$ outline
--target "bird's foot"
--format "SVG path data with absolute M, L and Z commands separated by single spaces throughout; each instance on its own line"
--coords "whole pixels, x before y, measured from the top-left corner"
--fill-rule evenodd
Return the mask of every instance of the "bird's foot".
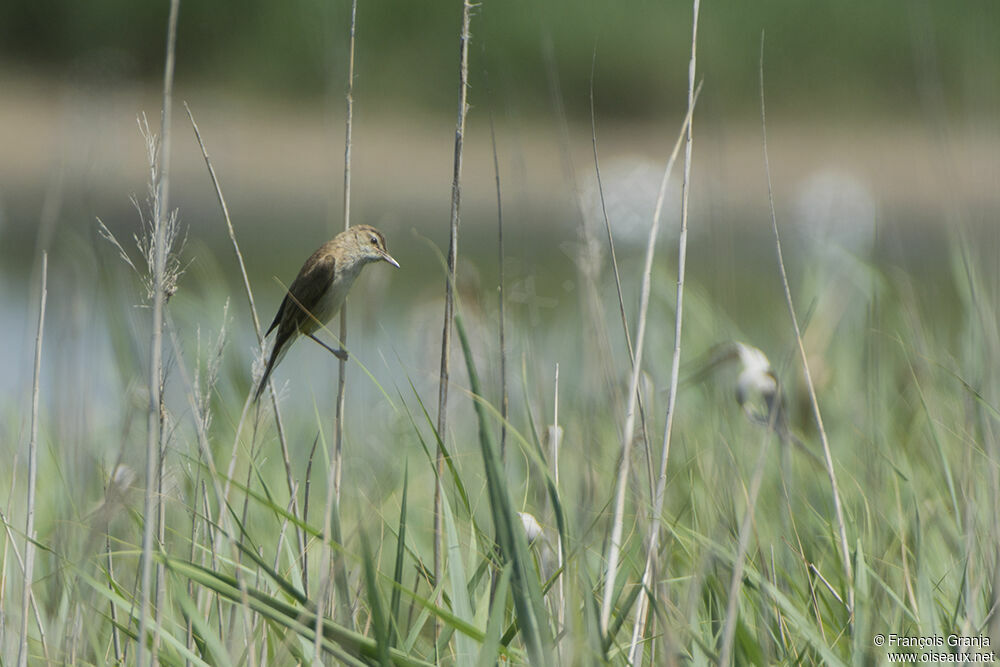
M 346 362 L 349 356 L 347 350 L 342 347 L 335 349 L 312 334 L 307 334 L 309 338 L 310 338 L 335 356 L 341 361 Z

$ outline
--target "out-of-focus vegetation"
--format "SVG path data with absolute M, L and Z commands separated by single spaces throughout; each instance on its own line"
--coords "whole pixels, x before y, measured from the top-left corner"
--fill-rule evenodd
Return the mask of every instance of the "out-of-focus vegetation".
M 1000 69 L 1000 8 L 995 2 L 871 2 L 805 3 L 794 0 L 759 2 L 724 0 L 706 3 L 701 12 L 700 68 L 721 108 L 738 110 L 755 105 L 757 59 L 761 29 L 767 29 L 772 107 L 795 103 L 797 111 L 886 111 L 901 99 L 915 98 L 930 67 L 950 100 L 974 99 L 980 109 L 1000 103 L 996 74 Z M 641 116 L 682 108 L 686 71 L 673 65 L 683 60 L 690 37 L 690 4 L 682 2 L 635 1 L 506 0 L 482 3 L 474 29 L 473 77 L 480 105 L 489 85 L 504 99 L 529 108 L 547 105 L 553 84 L 546 72 L 555 64 L 570 115 L 585 115 L 587 105 L 574 103 L 587 97 L 593 49 L 598 49 L 597 70 L 602 111 Z M 180 10 L 178 79 L 266 96 L 315 96 L 343 89 L 349 4 L 311 0 L 283 3 L 252 0 L 238 3 L 186 1 Z M 106 0 L 98 2 L 13 0 L 0 4 L 0 56 L 5 64 L 71 77 L 154 80 L 161 72 L 167 3 Z M 452 3 L 373 0 L 358 4 L 357 95 L 451 109 L 458 18 Z
M 996 295 L 1000 290 L 995 110 L 1000 104 L 996 3 L 705 1 L 700 13 L 698 73 L 706 81 L 694 117 L 695 132 L 680 378 L 648 618 L 638 612 L 674 346 L 679 184 L 671 187 L 655 259 L 641 383 L 644 411 L 630 458 L 620 454 L 631 366 L 601 211 L 605 200 L 619 264 L 625 319 L 635 336 L 644 246 L 666 142 L 672 139 L 685 98 L 692 11 L 689 3 L 496 0 L 479 5 L 472 29 L 472 83 L 458 280 L 463 349 L 453 351 L 449 429 L 434 428 L 444 280 L 438 261 L 449 205 L 460 3 L 360 1 L 359 11 L 352 219 L 383 228 L 401 271 L 368 270 L 351 292 L 343 482 L 334 517 L 341 533 L 324 540 L 327 473 L 334 447 L 335 361 L 317 346 L 301 341 L 277 371 L 278 401 L 248 402 L 259 345 L 240 271 L 186 117 L 175 103 L 171 197 L 187 239 L 177 258 L 184 272 L 166 307 L 162 498 L 165 530 L 155 556 L 165 575 L 155 607 L 160 664 L 306 664 L 314 654 L 315 609 L 336 560 L 336 606 L 325 605 L 324 658 L 350 664 L 524 664 L 535 640 L 560 664 L 713 664 L 725 656 L 724 626 L 734 623 L 733 664 L 879 664 L 887 658 L 875 634 L 998 640 L 1000 352 Z M 0 664 L 12 663 L 22 641 L 32 664 L 136 663 L 145 476 L 151 316 L 136 237 L 148 232 L 128 202 L 150 172 L 134 142 L 136 112 L 158 114 L 167 6 L 166 2 L 17 0 L 0 7 L 0 381 L 0 553 Z M 348 2 L 220 3 L 181 1 L 175 99 L 190 100 L 218 170 L 265 325 L 302 260 L 340 220 L 339 195 Z M 758 68 L 761 31 L 766 30 L 768 131 L 778 224 L 843 506 L 847 559 L 839 542 L 833 485 L 818 459 L 820 439 L 778 276 L 760 148 Z M 782 386 L 787 419 L 778 435 L 734 402 L 740 364 L 711 366 L 736 341 L 762 348 Z M 502 429 L 496 207 L 488 111 L 495 112 L 505 230 L 506 459 L 499 463 L 491 447 Z M 43 248 L 48 250 L 48 303 L 38 388 L 38 488 L 28 491 L 32 376 L 17 367 L 32 356 Z M 598 624 L 618 470 L 629 461 L 621 562 L 607 633 Z M 445 566 L 435 579 L 433 508 L 438 438 L 451 455 L 443 478 Z M 596 191 L 588 96 L 593 61 L 604 189 Z M 24 573 L 28 497 L 36 499 L 34 576 Z M 543 532 L 521 545 L 519 511 L 537 518 Z M 117 235 L 131 266 L 98 234 L 97 215 Z M 737 545 L 746 516 L 753 518 L 745 553 Z M 21 609 L 24 578 L 35 598 Z

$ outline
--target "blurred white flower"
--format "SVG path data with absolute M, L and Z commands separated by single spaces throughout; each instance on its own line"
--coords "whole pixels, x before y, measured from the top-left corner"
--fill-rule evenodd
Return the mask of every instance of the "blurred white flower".
M 803 234 L 823 249 L 832 243 L 847 251 L 860 255 L 867 255 L 873 243 L 876 218 L 876 203 L 872 188 L 857 175 L 842 168 L 827 167 L 809 175 L 799 184 L 795 198 L 795 218 L 801 226 Z
M 664 164 L 641 156 L 632 155 L 619 157 L 602 164 L 601 175 L 605 205 L 615 241 L 627 246 L 645 247 L 663 174 Z M 582 195 L 587 223 L 601 239 L 605 239 L 604 218 L 601 203 L 601 192 L 595 175 L 587 184 Z M 661 222 L 661 231 L 676 229 L 679 224 L 679 183 L 673 178 L 667 187 Z
M 130 489 L 135 482 L 137 476 L 135 471 L 127 465 L 119 463 L 115 467 L 111 473 L 108 485 L 108 494 L 123 494 Z
M 780 407 L 780 398 L 777 378 L 766 355 L 760 349 L 742 342 L 734 341 L 716 346 L 712 351 L 710 357 L 692 379 L 697 380 L 715 372 L 722 367 L 738 361 L 740 367 L 735 384 L 735 396 L 737 402 L 747 417 L 753 422 L 766 424 L 773 410 Z M 759 406 L 763 403 L 764 411 L 755 410 L 753 406 Z
M 532 514 L 524 512 L 519 512 L 518 514 L 520 518 L 529 543 L 534 542 L 536 538 L 542 535 L 543 531 L 542 527 L 535 517 Z
M 737 401 L 744 411 L 748 410 L 747 402 L 762 397 L 769 407 L 778 389 L 777 381 L 768 358 L 761 350 L 753 346 L 738 341 L 734 344 L 741 368 L 736 385 L 736 395 Z

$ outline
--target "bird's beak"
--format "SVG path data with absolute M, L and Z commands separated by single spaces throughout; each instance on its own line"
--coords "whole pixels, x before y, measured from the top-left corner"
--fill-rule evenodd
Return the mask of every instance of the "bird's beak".
M 400 268 L 399 263 L 390 255 L 386 252 L 381 252 L 382 259 L 396 268 Z

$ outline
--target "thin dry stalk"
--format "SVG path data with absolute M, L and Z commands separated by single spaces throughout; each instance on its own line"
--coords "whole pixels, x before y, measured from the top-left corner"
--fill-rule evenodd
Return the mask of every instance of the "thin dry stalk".
M 814 419 L 815 419 L 823 450 L 825 466 L 831 487 L 839 536 L 842 561 L 847 589 L 847 607 L 853 626 L 854 600 L 854 587 L 853 570 L 847 538 L 846 527 L 838 485 L 830 448 L 807 358 L 787 276 L 776 217 L 767 148 L 764 85 L 764 36 L 762 31 L 759 73 L 761 101 L 762 142 L 764 165 L 767 179 L 769 208 L 780 274 L 786 302 L 792 323 Z
M 504 262 L 505 258 L 503 232 L 503 219 L 501 186 L 498 155 L 493 114 L 491 109 L 490 116 L 490 131 L 495 177 L 497 201 L 498 245 L 498 281 L 500 377 L 501 393 L 500 457 L 503 463 L 506 459 L 506 448 L 507 426 L 509 411 L 509 402 L 506 367 L 507 355 L 505 336 L 505 314 L 504 310 L 505 292 L 505 273 Z
M 681 209 L 681 226 L 678 241 L 678 276 L 676 292 L 675 323 L 675 341 L 672 360 L 670 385 L 667 404 L 667 413 L 661 452 L 660 470 L 651 515 L 651 528 L 638 605 L 629 656 L 630 663 L 635 664 L 641 662 L 643 647 L 641 637 L 649 607 L 653 572 L 659 547 L 662 510 L 665 498 L 666 476 L 679 381 L 683 316 L 683 302 L 686 266 L 690 180 L 693 142 L 692 125 L 693 112 L 701 87 L 694 84 L 696 73 L 697 33 L 700 5 L 700 0 L 694 0 L 693 7 L 691 55 L 689 65 L 688 105 L 685 119 L 662 181 L 654 218 L 658 217 L 662 206 L 667 182 L 682 141 L 686 137 Z
M 29 608 L 32 596 L 32 586 L 35 552 L 35 535 L 34 522 L 37 476 L 37 447 L 40 373 L 47 293 L 47 253 L 43 251 L 39 315 L 35 346 L 30 435 L 28 446 L 28 465 L 27 510 L 25 533 L 26 542 L 25 549 L 24 577 L 21 614 L 21 629 L 18 662 L 19 667 L 26 667 L 28 660 L 28 630 Z
M 186 395 L 195 425 L 196 438 L 201 456 L 208 468 L 220 511 L 219 519 L 220 525 L 226 526 L 228 513 L 224 511 L 223 490 L 220 483 L 220 476 L 215 465 L 208 437 L 208 431 L 211 421 L 211 417 L 208 411 L 208 398 L 199 396 L 200 390 L 196 387 L 196 382 L 188 373 L 182 359 L 180 342 L 171 317 L 167 313 L 165 320 L 177 361 L 176 365 L 181 379 L 187 389 Z M 221 360 L 221 349 L 225 335 L 224 324 L 217 343 L 217 362 Z M 206 518 L 211 516 L 211 507 L 206 504 L 205 511 Z M 228 312 L 228 301 L 222 318 L 225 320 Z M 206 393 L 211 393 L 211 382 Z
M 613 601 L 614 588 L 619 562 L 624 520 L 624 509 L 635 424 L 636 399 L 643 352 L 649 298 L 651 287 L 651 273 L 655 247 L 655 240 L 658 233 L 659 219 L 655 217 L 648 238 L 640 296 L 639 320 L 634 360 L 629 386 L 625 419 L 622 435 L 622 450 L 616 485 L 615 503 L 611 537 L 600 619 L 602 633 L 606 633 L 608 629 Z
M 226 223 L 228 233 L 238 262 L 246 296 L 248 300 L 249 308 L 259 346 L 263 350 L 265 343 L 261 326 L 245 264 L 224 196 L 206 147 L 190 108 L 185 101 L 185 108 L 201 150 Z M 270 393 L 275 419 L 277 433 L 286 475 L 286 486 L 292 499 L 292 514 L 297 517 L 298 513 L 297 497 L 292 491 L 295 486 L 288 447 L 275 390 L 271 382 Z M 239 440 L 252 400 L 251 392 L 245 402 L 236 429 L 231 458 L 228 468 L 220 508 L 225 506 L 230 488 L 230 480 L 234 478 L 234 473 Z M 304 557 L 305 549 L 305 537 L 297 521 L 295 525 L 296 539 L 300 559 Z
M 454 319 L 454 308 L 461 196 L 461 183 L 463 160 L 463 146 L 468 106 L 468 48 L 470 37 L 470 27 L 473 5 L 470 0 L 463 0 L 462 22 L 460 35 L 459 98 L 454 150 L 453 177 L 451 197 L 449 249 L 447 259 L 446 293 L 440 366 L 437 426 L 438 436 L 442 442 L 446 437 L 448 392 L 450 369 L 451 337 Z M 444 453 L 439 443 L 436 458 L 436 474 L 433 529 L 434 534 L 433 567 L 435 586 L 440 582 L 442 559 L 442 519 L 441 510 L 444 470 Z M 435 618 L 435 640 L 440 622 Z
M 551 101 L 558 122 L 561 164 L 578 209 L 580 246 L 574 258 L 579 276 L 584 288 L 580 290 L 581 310 L 585 313 L 588 320 L 584 328 L 585 344 L 588 357 L 593 356 L 597 363 L 584 365 L 584 370 L 598 369 L 601 376 L 594 378 L 596 384 L 603 384 L 613 393 L 618 393 L 618 385 L 610 358 L 609 334 L 598 283 L 601 266 L 601 258 L 599 244 L 587 223 L 586 207 L 578 182 L 570 149 L 571 144 L 569 128 L 556 61 L 553 43 L 549 35 L 542 42 L 542 54 L 545 61 Z
M 667 419 L 661 449 L 661 458 L 653 505 L 650 514 L 650 536 L 642 580 L 643 590 L 639 597 L 635 623 L 630 651 L 630 661 L 634 664 L 641 659 L 643 644 L 640 640 L 641 631 L 645 624 L 650 602 L 649 595 L 651 590 L 653 572 L 656 564 L 662 520 L 662 509 L 665 501 L 666 475 L 671 443 L 672 419 L 674 404 L 672 397 L 676 395 L 679 375 L 674 369 L 679 369 L 679 336 L 675 342 L 675 359 L 672 366 L 671 387 L 668 397 Z M 663 199 L 667 182 L 675 160 L 684 139 L 694 110 L 693 105 L 688 111 L 667 166 L 661 186 L 659 202 Z M 696 103 L 701 86 L 695 90 L 693 102 Z M 682 224 L 686 226 L 686 212 L 682 212 Z
M 322 638 L 323 606 L 328 599 L 331 607 L 335 604 L 333 595 L 327 592 L 331 586 L 336 586 L 335 581 L 346 582 L 346 567 L 339 551 L 335 557 L 331 549 L 333 512 L 339 512 L 341 492 L 343 457 L 344 421 L 346 398 L 346 380 L 347 368 L 346 359 L 341 358 L 338 363 L 338 377 L 334 428 L 335 438 L 333 458 L 328 470 L 326 503 L 324 509 L 322 559 L 324 575 L 321 579 L 319 592 L 316 597 L 317 609 L 314 644 L 315 660 L 320 661 L 322 653 Z M 353 131 L 353 94 L 356 32 L 357 0 L 352 0 L 349 41 L 348 76 L 346 95 L 344 166 L 343 227 L 346 232 L 350 224 L 352 139 Z M 340 316 L 340 346 L 347 347 L 347 302 L 342 305 Z M 348 591 L 338 591 L 343 599 L 341 618 L 351 619 Z M 334 573 L 334 567 L 340 570 L 339 576 Z
M 352 135 L 353 131 L 353 96 L 357 0 L 352 0 L 349 47 L 348 81 L 346 95 L 346 107 L 344 165 L 343 227 L 346 232 L 350 225 L 351 183 Z M 338 388 L 336 402 L 335 444 L 333 465 L 334 469 L 334 487 L 338 505 L 341 499 L 343 427 L 346 391 L 346 359 L 338 359 Z M 347 347 L 347 306 L 346 301 L 342 306 L 340 314 L 340 346 Z
M 233 536 L 230 513 L 226 511 L 225 494 L 211 451 L 208 435 L 211 418 L 209 407 L 210 395 L 218 378 L 219 369 L 222 362 L 222 352 L 226 337 L 226 326 L 229 304 L 227 299 L 223 314 L 223 324 L 220 330 L 209 366 L 205 390 L 199 388 L 197 379 L 190 376 L 184 364 L 177 332 L 169 313 L 165 314 L 166 327 L 169 332 L 179 374 L 186 388 L 187 399 L 195 424 L 200 457 L 208 469 L 219 510 L 217 523 L 231 548 L 233 562 L 239 563 L 242 555 Z M 241 594 L 243 620 L 245 625 L 250 624 L 253 613 L 249 605 L 249 596 L 242 568 L 237 566 L 234 571 L 234 577 Z M 215 525 L 212 520 L 212 512 L 204 481 L 202 481 L 206 533 L 214 543 Z M 197 520 L 197 501 L 192 522 L 192 534 Z M 192 538 L 192 563 L 194 542 Z
M 550 436 L 550 455 L 553 483 L 557 493 L 559 488 L 559 452 L 561 444 L 562 434 L 559 423 L 559 365 L 558 362 L 555 366 L 554 381 L 554 389 L 553 427 Z M 557 610 L 558 632 L 562 635 L 565 624 L 566 603 L 565 596 L 565 586 L 564 557 L 561 533 L 557 530 L 557 542 L 556 546 L 557 562 L 557 570 L 564 573 L 558 577 L 557 588 Z
M 594 164 L 602 215 L 607 236 L 611 261 L 618 300 L 619 310 L 630 364 L 634 364 L 635 359 L 633 346 L 628 324 L 615 247 L 605 200 L 603 185 L 600 168 L 596 129 L 596 117 L 594 99 L 594 74 L 596 67 L 596 47 L 593 53 L 590 83 L 590 110 Z M 649 492 L 652 497 L 653 491 L 653 475 L 644 403 L 641 393 L 637 397 L 637 402 L 640 415 L 640 421 L 643 437 L 643 449 L 645 454 Z
M 156 167 L 152 252 L 152 280 L 153 292 L 149 390 L 149 410 L 147 426 L 146 470 L 142 548 L 137 664 L 144 667 L 156 657 L 148 655 L 145 640 L 154 567 L 152 558 L 154 527 L 151 517 L 160 515 L 158 508 L 159 499 L 154 496 L 154 488 L 161 488 L 163 481 L 156 478 L 162 473 L 161 457 L 163 441 L 161 393 L 163 376 L 162 357 L 165 292 L 165 271 L 167 255 L 167 222 L 169 195 L 170 129 L 172 113 L 172 93 L 179 0 L 171 0 L 168 26 L 161 120 L 160 142 Z M 154 647 L 158 644 L 159 624 L 154 624 Z M 160 588 L 160 568 L 156 566 L 158 598 Z
M 0 523 L 4 525 L 5 541 L 4 566 L 0 571 L 0 589 L 0 593 L 6 590 L 6 567 L 7 548 L 11 550 L 23 576 L 25 564 L 15 541 L 10 523 L 6 514 L 0 509 Z M 45 633 L 41 618 L 36 597 L 32 589 L 30 596 L 30 604 L 39 633 L 39 639 L 46 662 L 50 662 Z
M 162 336 L 164 297 L 162 288 L 164 271 L 163 227 L 157 214 L 155 225 L 153 245 L 153 309 L 149 388 L 149 404 L 147 422 L 146 468 L 141 566 L 139 623 L 137 664 L 143 667 L 148 664 L 150 659 L 146 647 L 145 636 L 153 570 L 152 554 L 155 522 L 152 517 L 158 513 L 155 493 L 157 472 L 160 468 L 159 463 L 161 432 L 160 410 L 161 404 L 162 352 Z
M 238 243 L 225 199 L 222 193 L 218 179 L 190 107 L 184 102 L 184 106 L 198 142 L 217 196 L 220 205 L 222 209 L 228 233 L 234 248 L 244 285 L 244 290 L 249 302 L 250 312 L 258 338 L 261 339 L 261 327 L 255 303 L 244 260 Z
M 338 362 L 337 394 L 335 401 L 334 452 L 327 471 L 327 492 L 324 505 L 321 563 L 322 574 L 315 599 L 317 607 L 314 631 L 314 658 L 318 663 L 322 658 L 322 625 L 324 618 L 324 605 L 328 602 L 332 609 L 335 603 L 330 590 L 334 578 L 334 567 L 345 567 L 339 556 L 335 559 L 331 548 L 333 513 L 339 510 L 341 492 L 345 403 L 346 399 L 346 360 L 342 359 Z M 343 216 L 344 230 L 350 227 L 351 165 L 353 118 L 353 92 L 357 2 L 352 2 L 349 32 L 349 58 L 346 97 Z M 341 346 L 346 346 L 347 334 L 347 303 L 340 310 L 339 337 Z M 349 609 L 342 609 L 345 619 Z M 346 595 L 346 591 L 340 591 L 341 595 Z
M 625 426 L 622 435 L 622 453 L 618 475 L 614 515 L 600 619 L 602 634 L 608 631 L 621 547 L 625 499 L 633 434 L 639 374 L 641 367 L 651 281 L 652 264 L 661 215 L 666 183 L 676 155 L 677 147 L 668 163 L 649 234 L 640 297 L 639 319 L 633 367 L 630 381 Z M 668 449 L 678 381 L 687 241 L 687 222 L 692 146 L 692 130 L 691 115 L 695 99 L 696 39 L 700 1 L 694 0 L 691 59 L 689 66 L 688 114 L 685 120 L 686 130 L 685 163 L 681 210 L 681 226 L 678 243 L 678 273 L 675 324 L 675 343 L 664 450 Z

